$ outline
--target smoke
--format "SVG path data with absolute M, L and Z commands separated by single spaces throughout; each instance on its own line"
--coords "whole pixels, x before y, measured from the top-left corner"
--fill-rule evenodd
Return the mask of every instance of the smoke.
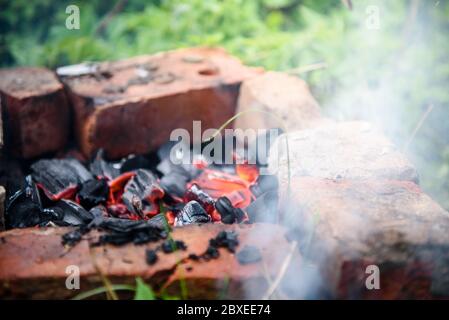
M 449 21 L 449 1 L 391 1 L 387 0 L 353 1 L 353 10 L 349 12 L 345 27 L 347 31 L 340 45 L 342 52 L 341 59 L 333 63 L 326 61 L 329 69 L 318 71 L 320 80 L 311 87 L 327 116 L 340 121 L 363 120 L 371 123 L 390 138 L 412 161 L 417 166 L 423 188 L 449 209 L 449 187 L 446 181 L 449 174 L 449 124 L 442 119 L 448 118 L 449 96 L 446 92 L 449 84 L 449 67 L 448 54 L 445 50 Z M 299 243 L 295 254 L 302 256 L 302 267 L 285 272 L 279 291 L 286 293 L 289 298 L 311 299 L 328 297 L 325 282 L 320 273 L 327 258 L 325 251 L 318 252 L 310 245 L 313 241 L 315 229 L 314 222 L 307 220 L 292 198 L 280 198 L 280 213 L 289 212 L 289 218 L 282 220 L 288 230 L 295 226 L 290 235 L 290 240 Z M 247 296 L 254 298 L 264 296 L 247 286 Z M 287 252 L 279 250 L 273 260 L 284 260 Z M 265 234 L 263 241 L 274 239 L 275 235 Z M 439 68 L 444 68 L 445 72 L 438 72 Z M 367 223 L 360 226 L 366 229 Z
M 449 95 L 446 88 L 449 84 L 449 62 L 446 42 L 449 22 L 449 1 L 424 1 L 420 0 L 400 1 L 361 1 L 354 1 L 354 7 L 349 16 L 348 31 L 341 45 L 345 48 L 342 60 L 329 65 L 330 70 L 322 71 L 324 79 L 326 72 L 332 73 L 336 69 L 341 68 L 339 83 L 334 90 L 326 90 L 326 81 L 315 86 L 315 93 L 327 115 L 338 120 L 367 120 L 383 132 L 407 155 L 417 168 L 420 175 L 422 187 L 447 209 L 449 208 L 448 162 L 449 158 L 449 124 L 443 119 L 448 117 Z

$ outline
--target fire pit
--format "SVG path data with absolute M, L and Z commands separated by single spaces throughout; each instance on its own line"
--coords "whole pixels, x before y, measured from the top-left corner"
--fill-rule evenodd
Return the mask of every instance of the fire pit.
M 403 154 L 384 136 L 365 122 L 338 122 L 322 117 L 318 105 L 301 79 L 285 74 L 248 68 L 221 50 L 196 48 L 133 58 L 122 61 L 62 67 L 57 74 L 45 69 L 26 68 L 1 70 L 0 91 L 5 143 L 0 160 L 0 193 L 0 237 L 0 295 L 9 298 L 72 298 L 90 290 L 117 284 L 122 288 L 134 288 L 137 279 L 151 285 L 160 299 L 168 295 L 184 298 L 373 298 L 392 299 L 415 298 L 445 298 L 449 296 L 448 274 L 449 214 L 421 190 L 416 170 Z M 237 135 L 245 129 L 254 134 L 254 128 L 266 130 L 251 136 Z M 41 85 L 21 79 L 27 76 L 42 80 Z

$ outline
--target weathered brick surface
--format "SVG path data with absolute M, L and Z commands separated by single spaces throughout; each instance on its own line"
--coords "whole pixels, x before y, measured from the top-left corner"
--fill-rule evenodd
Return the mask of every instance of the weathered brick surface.
M 322 125 L 316 128 L 297 131 L 288 134 L 288 141 L 290 153 L 290 170 L 291 178 L 307 176 L 331 179 L 358 179 L 381 178 L 412 181 L 418 181 L 418 175 L 414 167 L 398 149 L 382 134 L 366 122 L 342 122 L 344 123 Z M 270 166 L 278 175 L 284 184 L 287 180 L 288 172 L 285 136 L 280 136 L 270 151 Z
M 449 297 L 449 214 L 424 193 L 415 183 L 408 181 L 386 180 L 335 180 L 307 177 L 297 177 L 292 181 L 290 202 L 286 202 L 287 191 L 283 190 L 281 203 L 288 203 L 287 210 L 283 210 L 285 219 L 300 229 L 295 233 L 308 242 L 307 255 L 320 266 L 332 295 L 341 298 L 372 298 L 393 299 Z M 373 264 L 380 268 L 380 290 L 367 290 L 365 286 L 366 274 L 366 267 Z
M 235 128 L 248 129 L 262 129 L 277 128 L 285 126 L 288 131 L 304 129 L 312 127 L 324 121 L 331 122 L 321 117 L 319 105 L 311 94 L 307 84 L 299 78 L 294 76 L 279 72 L 268 72 L 258 76 L 244 81 L 242 84 L 238 102 L 237 112 L 246 112 L 235 121 Z M 247 112 L 251 109 L 257 109 L 265 112 Z
M 0 94 L 4 124 L 5 142 L 15 155 L 25 158 L 32 158 L 50 152 L 57 151 L 65 145 L 69 131 L 69 108 L 64 90 L 62 85 L 52 71 L 42 68 L 14 68 L 0 70 Z
M 257 74 L 262 71 L 243 66 L 239 61 L 219 49 L 197 48 L 172 51 L 149 56 L 143 56 L 115 62 L 107 62 L 99 64 L 96 74 L 68 78 L 64 80 L 70 90 L 75 113 L 75 126 L 78 142 L 83 152 L 88 155 L 98 148 L 104 148 L 109 157 L 116 158 L 132 153 L 147 153 L 168 140 L 173 129 L 182 128 L 192 131 L 192 120 L 202 121 L 202 129 L 217 128 L 235 113 L 238 92 L 241 81 Z
M 81 278 L 81 292 L 102 285 L 98 269 L 114 284 L 133 283 L 136 276 L 140 276 L 155 288 L 165 287 L 170 293 L 179 295 L 179 269 L 177 272 L 177 261 L 182 261 L 178 268 L 184 270 L 182 277 L 189 289 L 189 298 L 212 298 L 224 292 L 226 296 L 240 298 L 247 296 L 245 283 L 260 285 L 258 293 L 262 295 L 267 286 L 261 262 L 247 265 L 240 265 L 234 256 L 225 249 L 220 249 L 220 258 L 216 260 L 196 262 L 186 259 L 190 253 L 201 254 L 207 249 L 209 239 L 215 237 L 220 230 L 235 230 L 239 235 L 240 244 L 238 250 L 249 244 L 259 247 L 268 273 L 273 279 L 278 272 L 290 245 L 284 237 L 285 231 L 281 227 L 263 224 L 240 226 L 235 225 L 229 226 L 208 224 L 201 226 L 189 226 L 175 229 L 172 235 L 174 239 L 184 241 L 189 249 L 169 254 L 159 253 L 159 261 L 150 267 L 145 261 L 145 248 L 155 248 L 156 243 L 138 246 L 128 245 L 120 247 L 106 246 L 89 248 L 89 241 L 94 241 L 95 235 L 90 233 L 81 243 L 69 250 L 65 250 L 61 244 L 61 234 L 67 232 L 67 228 L 31 229 L 12 230 L 0 234 L 0 296 L 7 298 L 68 298 L 80 293 L 65 289 L 66 268 L 69 264 L 79 266 Z M 299 258 L 296 254 L 291 264 L 291 269 L 298 269 Z M 258 238 L 269 233 L 273 235 L 273 242 Z M 228 289 L 223 292 L 223 283 L 228 283 Z

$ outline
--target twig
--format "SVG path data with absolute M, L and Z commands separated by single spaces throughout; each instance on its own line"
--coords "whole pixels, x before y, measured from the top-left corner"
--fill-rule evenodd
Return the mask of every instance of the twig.
M 288 73 L 293 74 L 300 74 L 327 68 L 328 66 L 326 62 L 321 62 L 313 64 L 298 67 L 287 71 Z
M 350 10 L 354 9 L 353 8 L 353 5 L 351 0 L 341 0 L 342 4 Z
M 118 0 L 114 6 L 102 19 L 99 23 L 94 33 L 97 34 L 102 34 L 105 29 L 112 18 L 118 13 L 123 10 L 126 5 L 128 1 L 129 0 Z
M 89 251 L 92 262 L 102 281 L 104 285 L 108 299 L 114 300 L 118 300 L 118 297 L 113 288 L 113 286 L 109 280 L 104 274 L 101 269 L 96 260 L 95 254 L 89 244 Z
M 267 290 L 265 294 L 263 295 L 262 300 L 268 300 L 273 294 L 279 285 L 285 274 L 289 265 L 290 265 L 291 261 L 297 245 L 297 241 L 293 241 L 291 244 L 290 249 L 287 255 L 282 264 L 278 274 L 276 278 Z
M 266 280 L 269 286 L 273 285 L 273 281 L 268 271 L 267 265 L 266 264 L 264 260 L 262 260 L 263 272 Z M 289 298 L 278 288 L 273 293 L 273 296 L 276 292 L 276 294 L 279 298 L 285 300 Z
M 410 145 L 414 139 L 416 135 L 421 128 L 427 118 L 432 111 L 434 107 L 433 104 L 429 104 L 431 105 L 428 105 L 427 109 L 420 119 L 413 131 L 410 137 L 407 141 L 403 148 L 403 152 L 407 151 Z

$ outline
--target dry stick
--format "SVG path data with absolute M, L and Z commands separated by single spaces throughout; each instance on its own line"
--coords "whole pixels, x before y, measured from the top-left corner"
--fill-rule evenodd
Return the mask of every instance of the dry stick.
M 351 0 L 341 0 L 342 4 L 350 10 L 354 9 L 353 8 L 353 5 Z
M 117 300 L 118 300 L 118 297 L 114 290 L 112 285 L 108 278 L 105 276 L 101 269 L 96 260 L 95 254 L 89 244 L 89 251 L 92 262 L 102 281 L 106 290 L 106 292 L 108 299 Z
M 325 62 L 317 62 L 319 63 L 309 64 L 311 65 L 300 66 L 300 67 L 288 70 L 287 73 L 294 74 L 298 74 L 305 73 L 318 70 L 327 68 L 328 66 L 329 65 Z
M 101 34 L 107 26 L 111 19 L 118 13 L 123 10 L 126 5 L 128 1 L 129 0 L 118 0 L 114 6 L 104 17 L 99 23 L 97 27 L 94 32 L 96 34 Z
M 403 148 L 403 152 L 406 152 L 414 139 L 416 135 L 421 128 L 427 118 L 432 111 L 434 107 L 433 104 L 430 104 L 425 112 L 421 117 L 415 128 L 412 133 L 410 137 L 407 141 Z
M 279 272 L 276 278 L 269 288 L 268 289 L 262 298 L 262 300 L 267 300 L 272 296 L 276 289 L 278 287 L 286 272 L 288 267 L 290 264 L 297 245 L 297 241 L 293 241 L 291 244 L 288 254 L 284 260 Z
M 266 264 L 264 260 L 262 260 L 263 272 L 266 280 L 269 286 L 273 285 L 273 281 L 268 271 L 267 265 Z M 278 287 L 273 294 L 273 296 L 275 292 L 279 298 L 283 300 L 289 299 L 288 298 Z

